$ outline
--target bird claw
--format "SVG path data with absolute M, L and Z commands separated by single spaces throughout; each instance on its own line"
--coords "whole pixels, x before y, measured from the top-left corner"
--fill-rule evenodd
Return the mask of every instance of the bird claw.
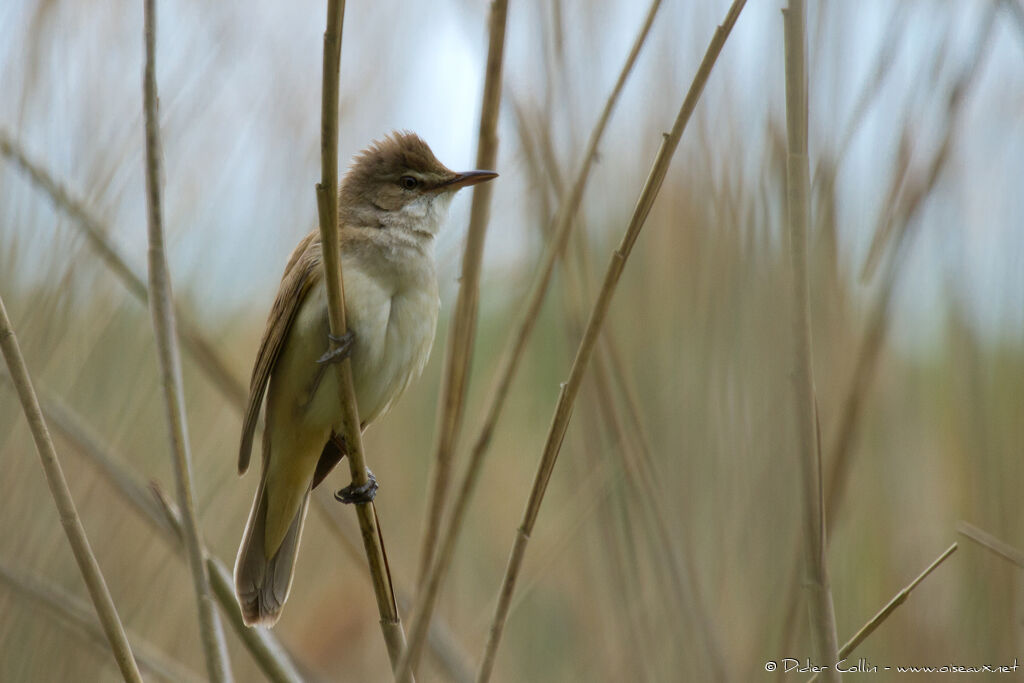
M 367 481 L 362 485 L 351 484 L 336 492 L 334 495 L 337 500 L 345 504 L 364 504 L 372 502 L 374 499 L 378 488 L 378 484 L 376 479 L 372 472 L 367 467 Z
M 336 345 L 334 348 L 330 348 L 320 357 L 315 361 L 319 364 L 323 365 L 337 363 L 342 361 L 350 356 L 355 336 L 352 330 L 347 330 L 342 336 L 335 336 L 328 332 L 328 339 Z

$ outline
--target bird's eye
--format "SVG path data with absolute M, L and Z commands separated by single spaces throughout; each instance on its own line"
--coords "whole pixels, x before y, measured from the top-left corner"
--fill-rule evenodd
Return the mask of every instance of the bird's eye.
M 406 175 L 399 178 L 399 183 L 404 189 L 408 190 L 412 190 L 416 188 L 419 183 L 417 179 L 412 176 Z

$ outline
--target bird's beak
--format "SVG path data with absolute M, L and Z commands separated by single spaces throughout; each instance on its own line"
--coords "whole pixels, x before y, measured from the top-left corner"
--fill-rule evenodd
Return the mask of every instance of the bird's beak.
M 474 170 L 456 174 L 453 178 L 439 185 L 436 189 L 444 191 L 455 191 L 459 189 L 494 179 L 499 176 L 496 172 L 483 170 Z

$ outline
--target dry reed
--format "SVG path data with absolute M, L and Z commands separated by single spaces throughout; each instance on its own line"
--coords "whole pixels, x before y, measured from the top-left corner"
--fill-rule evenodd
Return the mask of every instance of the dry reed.
M 904 603 L 915 588 L 958 549 L 958 543 L 953 543 L 909 584 L 901 590 L 845 643 L 838 651 L 836 662 L 844 660 L 900 606 Z M 829 671 L 835 673 L 835 667 L 831 665 L 825 673 L 827 677 Z M 809 683 L 818 679 L 817 673 L 808 680 Z
M 785 33 L 786 107 L 788 149 L 787 162 L 787 189 L 792 297 L 791 301 L 793 358 L 792 365 L 793 397 L 796 407 L 801 483 L 805 585 L 808 604 L 815 661 L 829 665 L 838 661 L 835 617 L 827 564 L 820 439 L 812 364 L 812 350 L 810 316 L 810 289 L 807 268 L 807 231 L 810 207 L 809 161 L 807 154 L 807 76 L 805 62 L 805 8 L 802 0 L 792 0 L 783 12 Z M 833 666 L 824 671 L 826 681 L 838 682 L 841 678 Z
M 339 73 L 343 20 L 345 0 L 328 0 L 323 59 L 323 86 L 321 120 L 321 163 L 322 177 L 316 188 L 325 280 L 328 298 L 328 315 L 332 337 L 339 340 L 346 332 L 343 277 L 341 269 L 337 218 Z M 371 580 L 380 616 L 380 623 L 392 667 L 396 666 L 405 646 L 405 636 L 401 624 L 375 508 L 372 502 L 355 504 L 357 516 L 370 569 Z M 364 486 L 368 481 L 358 410 L 352 378 L 351 360 L 347 358 L 334 365 L 338 376 L 339 401 L 342 407 L 342 430 L 353 486 Z
M 191 458 L 180 359 L 177 344 L 170 278 L 164 253 L 161 194 L 161 154 L 155 61 L 156 21 L 155 0 L 144 0 L 145 38 L 145 62 L 143 92 L 145 118 L 146 190 L 149 243 L 149 302 L 152 316 L 168 425 L 171 454 L 173 459 L 177 495 L 183 514 L 184 541 L 197 601 L 201 639 L 209 676 L 214 683 L 220 683 L 233 680 L 223 632 L 213 601 L 205 558 L 205 551 L 195 510 Z
M 493 188 L 490 182 L 473 187 L 470 221 L 462 260 L 458 295 L 448 337 L 442 383 L 438 404 L 437 439 L 434 451 L 431 482 L 427 490 L 428 499 L 417 576 L 417 586 L 422 590 L 433 561 L 451 473 L 451 465 L 461 428 L 475 340 L 479 303 L 479 286 L 483 253 Z M 489 13 L 489 37 L 478 139 L 476 169 L 495 169 L 498 149 L 497 129 L 500 110 L 505 39 L 508 4 L 507 0 L 492 0 Z M 419 643 L 413 642 L 414 660 L 419 654 Z
M 881 282 L 867 313 L 865 328 L 858 346 L 853 369 L 842 399 L 837 425 L 829 442 L 825 492 L 826 542 L 830 537 L 840 514 L 852 468 L 855 446 L 867 398 L 875 381 L 888 334 L 896 288 L 919 231 L 918 217 L 926 200 L 934 194 L 938 181 L 947 165 L 954 136 L 966 101 L 965 96 L 977 73 L 993 27 L 993 15 L 990 11 L 980 24 L 971 57 L 961 68 L 949 91 L 941 141 L 917 174 L 910 170 L 911 146 L 909 121 L 904 125 L 893 174 L 873 234 L 872 245 L 861 271 L 862 278 L 871 276 L 882 266 Z M 852 138 L 872 95 L 876 95 L 884 61 L 881 55 L 876 63 L 875 74 L 858 97 L 855 113 L 840 149 L 840 156 Z M 791 598 L 789 611 L 784 622 L 783 652 L 788 649 L 796 615 L 796 600 Z M 798 574 L 795 568 L 789 581 L 788 595 L 794 596 L 798 588 Z

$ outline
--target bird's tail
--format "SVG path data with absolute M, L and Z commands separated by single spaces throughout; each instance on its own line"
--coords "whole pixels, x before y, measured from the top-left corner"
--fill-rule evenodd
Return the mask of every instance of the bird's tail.
M 263 625 L 268 627 L 275 624 L 289 593 L 294 573 L 294 565 L 311 492 L 307 491 L 279 547 L 268 557 L 265 548 L 267 504 L 265 476 L 258 488 L 236 561 L 234 570 L 235 590 L 245 624 L 249 626 Z

